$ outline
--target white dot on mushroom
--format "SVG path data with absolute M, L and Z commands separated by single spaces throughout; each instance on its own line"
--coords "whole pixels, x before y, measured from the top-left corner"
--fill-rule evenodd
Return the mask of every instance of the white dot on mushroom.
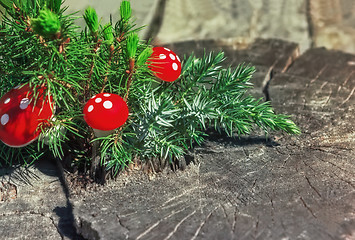
M 102 98 L 99 98 L 95 99 L 96 104 L 97 103 L 100 103 L 102 100 Z
M 11 99 L 9 98 L 8 98 L 4 101 L 4 105 L 5 104 L 9 103 Z
M 177 56 L 176 57 L 179 62 L 181 62 L 180 58 Z
M 166 55 L 164 54 L 160 54 L 159 57 L 161 59 L 166 59 Z
M 109 97 L 112 95 L 108 93 L 106 93 L 102 96 Z
M 1 120 L 0 120 L 2 125 L 6 125 L 8 123 L 9 119 L 9 115 L 8 114 L 4 114 L 3 116 L 2 114 Z
M 22 109 L 23 110 L 27 108 L 30 102 L 28 98 L 23 98 L 20 103 L 20 107 L 19 105 L 20 109 Z
M 104 108 L 107 109 L 111 109 L 113 105 L 111 101 L 105 101 L 103 104 Z
M 169 56 L 172 60 L 175 60 L 175 56 L 174 55 L 170 53 Z
M 164 48 L 165 50 L 170 52 L 171 50 L 167 48 Z
M 174 71 L 178 70 L 178 65 L 175 63 L 173 63 L 172 66 L 173 70 L 176 70 Z
M 88 108 L 88 112 L 92 112 L 94 108 L 93 104 L 92 106 L 91 104 Z

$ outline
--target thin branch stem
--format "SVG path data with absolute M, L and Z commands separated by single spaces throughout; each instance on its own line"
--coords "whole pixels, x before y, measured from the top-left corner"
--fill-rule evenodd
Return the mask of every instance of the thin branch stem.
M 106 86 L 106 85 L 108 78 L 109 72 L 108 74 L 109 69 L 111 66 L 111 64 L 113 56 L 114 51 L 114 47 L 112 44 L 110 47 L 110 55 L 108 61 L 108 69 L 105 75 L 105 76 L 102 89 L 101 88 L 101 93 L 103 93 Z
M 129 91 L 132 80 L 133 73 L 135 64 L 135 59 L 131 58 L 130 57 L 129 62 L 128 79 L 126 85 L 126 94 L 124 98 L 124 100 L 126 103 L 129 95 Z
M 89 73 L 87 78 L 86 85 L 84 88 L 84 102 L 86 102 L 86 99 L 89 98 L 90 88 L 91 83 L 92 79 L 92 75 L 94 70 L 95 65 L 95 61 L 97 57 L 97 52 L 99 51 L 102 40 L 98 40 L 93 50 L 95 54 L 93 57 L 93 58 Z

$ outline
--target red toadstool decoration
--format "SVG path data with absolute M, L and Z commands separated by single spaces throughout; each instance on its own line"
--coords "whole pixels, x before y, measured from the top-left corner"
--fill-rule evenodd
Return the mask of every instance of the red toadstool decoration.
M 180 76 L 181 72 L 181 62 L 179 58 L 174 52 L 167 48 L 161 47 L 154 47 L 153 52 L 150 58 L 149 57 L 150 64 L 148 65 L 151 70 L 156 76 L 162 80 L 169 82 L 173 82 L 174 81 Z
M 53 106 L 54 108 L 53 98 L 45 94 L 46 87 L 37 87 L 35 92 L 30 88 L 29 84 L 24 84 L 26 85 L 16 87 L 11 90 L 0 99 L 0 140 L 7 145 L 13 147 L 22 147 L 31 143 L 36 140 L 41 132 L 41 127 L 49 121 L 53 115 Z M 37 97 L 33 97 L 36 93 Z
M 89 126 L 93 128 L 96 136 L 106 136 L 113 132 L 117 128 L 121 126 L 125 123 L 127 119 L 129 114 L 129 110 L 127 105 L 125 101 L 118 95 L 109 93 L 99 93 L 91 98 L 85 105 L 83 111 L 84 115 L 84 119 Z

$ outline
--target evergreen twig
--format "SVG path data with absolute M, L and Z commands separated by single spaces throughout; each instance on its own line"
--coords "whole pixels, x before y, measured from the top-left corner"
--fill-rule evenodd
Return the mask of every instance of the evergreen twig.
M 168 162 L 176 161 L 196 144 L 202 144 L 207 135 L 206 130 L 211 127 L 220 132 L 224 131 L 231 136 L 250 134 L 255 127 L 262 128 L 267 135 L 270 130 L 281 130 L 291 134 L 299 134 L 300 130 L 287 116 L 274 113 L 270 103 L 249 96 L 247 92 L 252 86 L 250 81 L 255 70 L 252 65 L 241 64 L 235 68 L 223 68 L 222 64 L 225 58 L 223 52 L 215 53 L 205 53 L 200 59 L 193 55 L 184 57 L 181 77 L 173 83 L 158 81 L 150 69 L 148 63 L 153 50 L 149 43 L 140 40 L 136 32 L 141 28 L 135 28 L 129 1 L 122 1 L 120 10 L 121 18 L 115 24 L 111 23 L 101 26 L 95 10 L 88 7 L 83 17 L 88 27 L 79 31 L 73 22 L 74 16 L 65 14 L 66 7 L 60 7 L 61 0 L 0 0 L 0 4 L 6 11 L 0 26 L 0 95 L 4 94 L 17 85 L 28 82 L 33 86 L 42 85 L 47 87 L 47 94 L 52 95 L 56 108 L 55 117 L 50 120 L 48 126 L 43 126 L 42 133 L 37 142 L 17 150 L 0 143 L 0 159 L 9 164 L 19 161 L 29 164 L 43 156 L 50 154 L 57 158 L 71 157 L 73 165 L 89 169 L 94 176 L 97 169 L 111 171 L 116 174 L 134 160 Z M 129 107 L 130 114 L 127 122 L 107 137 L 94 137 L 92 130 L 83 119 L 83 105 L 92 94 L 108 92 L 123 96 Z

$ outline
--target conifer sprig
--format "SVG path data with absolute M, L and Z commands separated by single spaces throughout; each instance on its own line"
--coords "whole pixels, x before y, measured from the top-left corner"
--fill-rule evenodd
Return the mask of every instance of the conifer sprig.
M 200 59 L 192 55 L 184 58 L 180 78 L 174 82 L 162 82 L 155 77 L 148 65 L 153 52 L 152 46 L 140 39 L 132 17 L 132 10 L 129 1 L 122 1 L 120 8 L 120 19 L 115 23 L 110 22 L 102 26 L 95 10 L 89 7 L 82 16 L 88 26 L 80 32 L 73 23 L 73 16 L 65 14 L 65 7 L 59 7 L 61 0 L 0 0 L 0 4 L 6 9 L 6 15 L 0 26 L 0 90 L 1 96 L 18 84 L 29 83 L 33 86 L 46 86 L 46 94 L 52 96 L 55 103 L 55 115 L 43 129 L 38 141 L 18 150 L 0 143 L 0 159 L 12 165 L 17 159 L 29 164 L 43 156 L 49 154 L 57 158 L 71 157 L 73 165 L 90 167 L 98 162 L 101 167 L 116 174 L 136 158 L 142 162 L 146 161 L 171 162 L 176 161 L 197 144 L 202 144 L 207 136 L 206 129 L 213 128 L 220 132 L 224 131 L 231 136 L 250 134 L 255 127 L 262 128 L 267 135 L 270 130 L 281 130 L 291 134 L 299 134 L 300 130 L 288 116 L 275 114 L 269 102 L 248 95 L 248 89 L 252 88 L 251 80 L 255 69 L 252 65 L 241 64 L 235 68 L 223 68 L 222 64 L 225 58 L 223 52 L 215 53 L 205 53 Z M 95 137 L 92 128 L 87 125 L 83 118 L 83 106 L 93 95 L 104 92 L 120 95 L 128 104 L 130 114 L 126 123 L 107 136 Z

